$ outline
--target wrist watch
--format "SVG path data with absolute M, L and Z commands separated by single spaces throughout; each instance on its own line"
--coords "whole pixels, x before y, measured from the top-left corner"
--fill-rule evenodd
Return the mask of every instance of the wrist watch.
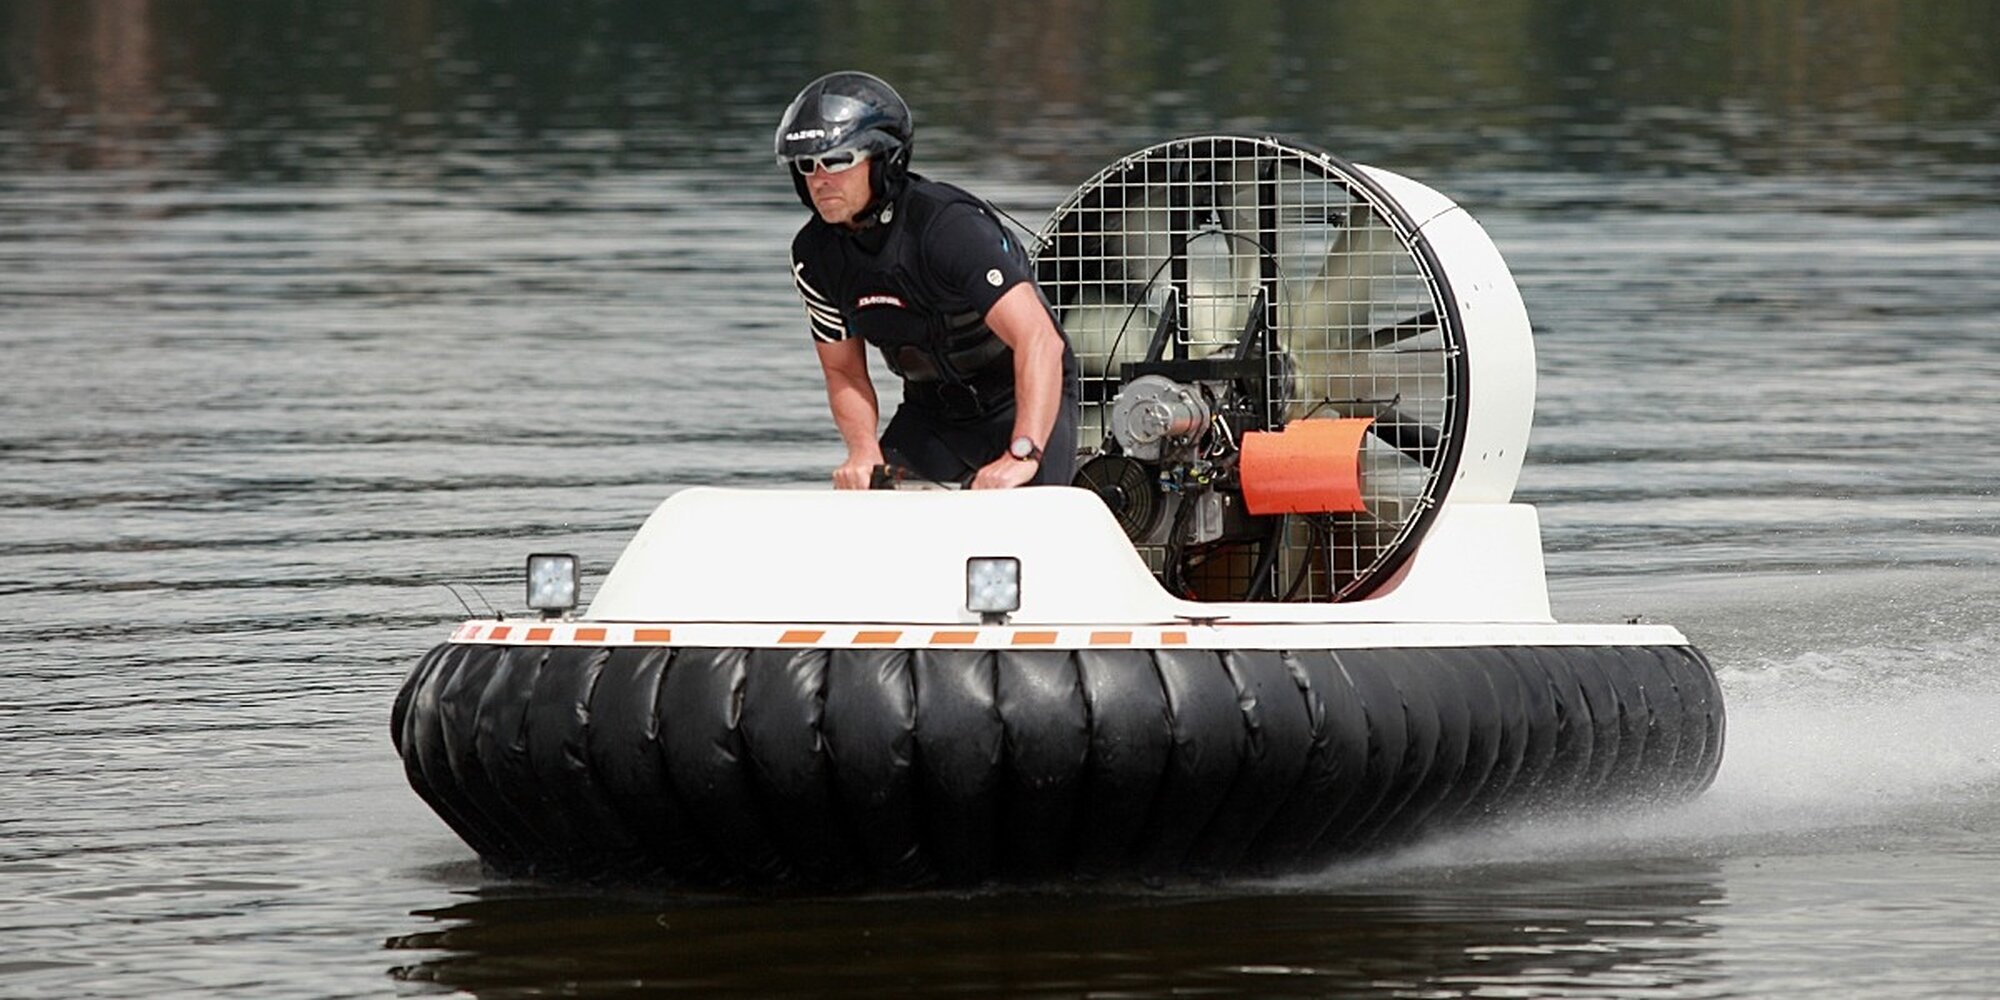
M 1043 455 L 1041 448 L 1028 436 L 1023 435 L 1013 439 L 1008 448 L 1008 454 L 1015 460 L 1040 462 Z

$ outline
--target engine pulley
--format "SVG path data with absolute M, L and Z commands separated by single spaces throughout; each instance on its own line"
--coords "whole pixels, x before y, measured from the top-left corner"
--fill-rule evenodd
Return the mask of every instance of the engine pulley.
M 1127 455 L 1146 461 L 1161 461 L 1170 447 L 1192 444 L 1209 424 L 1211 412 L 1199 391 L 1159 375 L 1146 375 L 1133 380 L 1118 393 L 1111 405 L 1110 432 Z

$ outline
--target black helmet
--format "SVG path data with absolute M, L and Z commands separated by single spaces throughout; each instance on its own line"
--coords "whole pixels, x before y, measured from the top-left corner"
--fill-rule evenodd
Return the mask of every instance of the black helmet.
M 908 106 L 889 84 L 872 75 L 854 70 L 827 74 L 807 85 L 786 109 L 774 137 L 774 152 L 791 176 L 802 204 L 813 207 L 803 176 L 791 165 L 794 157 L 844 150 L 868 151 L 879 165 L 871 174 L 872 203 L 861 214 L 868 217 L 900 192 L 906 182 L 913 137 L 913 119 Z

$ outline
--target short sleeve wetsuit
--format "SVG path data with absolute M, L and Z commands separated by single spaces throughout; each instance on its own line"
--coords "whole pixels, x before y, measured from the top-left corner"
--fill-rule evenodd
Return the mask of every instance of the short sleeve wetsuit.
M 915 177 L 874 225 L 858 231 L 811 218 L 792 243 L 792 271 L 816 342 L 834 343 L 858 336 L 878 350 L 892 371 L 903 379 L 903 401 L 881 437 L 885 459 L 938 482 L 962 481 L 1008 449 L 1015 415 L 1013 356 L 1006 344 L 986 326 L 983 316 L 1015 285 L 1034 281 L 1024 250 L 981 200 L 953 186 Z M 1079 393 L 1076 361 L 1065 336 L 1061 403 L 1034 484 L 1068 484 L 1074 471 Z

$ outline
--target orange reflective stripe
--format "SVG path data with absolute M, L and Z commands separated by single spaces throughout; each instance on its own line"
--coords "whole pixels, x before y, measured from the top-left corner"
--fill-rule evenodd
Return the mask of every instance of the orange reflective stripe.
M 473 643 L 591 643 L 673 644 L 678 632 L 681 644 L 718 644 L 754 648 L 761 645 L 813 646 L 828 643 L 861 647 L 911 646 L 1111 647 L 1185 647 L 1193 643 L 1193 633 L 1184 629 L 1085 628 L 963 628 L 913 629 L 877 627 L 852 630 L 796 627 L 780 629 L 774 644 L 769 638 L 753 639 L 755 628 L 716 628 L 700 624 L 673 628 L 660 626 L 607 628 L 602 626 L 467 623 L 454 628 L 450 641 Z

